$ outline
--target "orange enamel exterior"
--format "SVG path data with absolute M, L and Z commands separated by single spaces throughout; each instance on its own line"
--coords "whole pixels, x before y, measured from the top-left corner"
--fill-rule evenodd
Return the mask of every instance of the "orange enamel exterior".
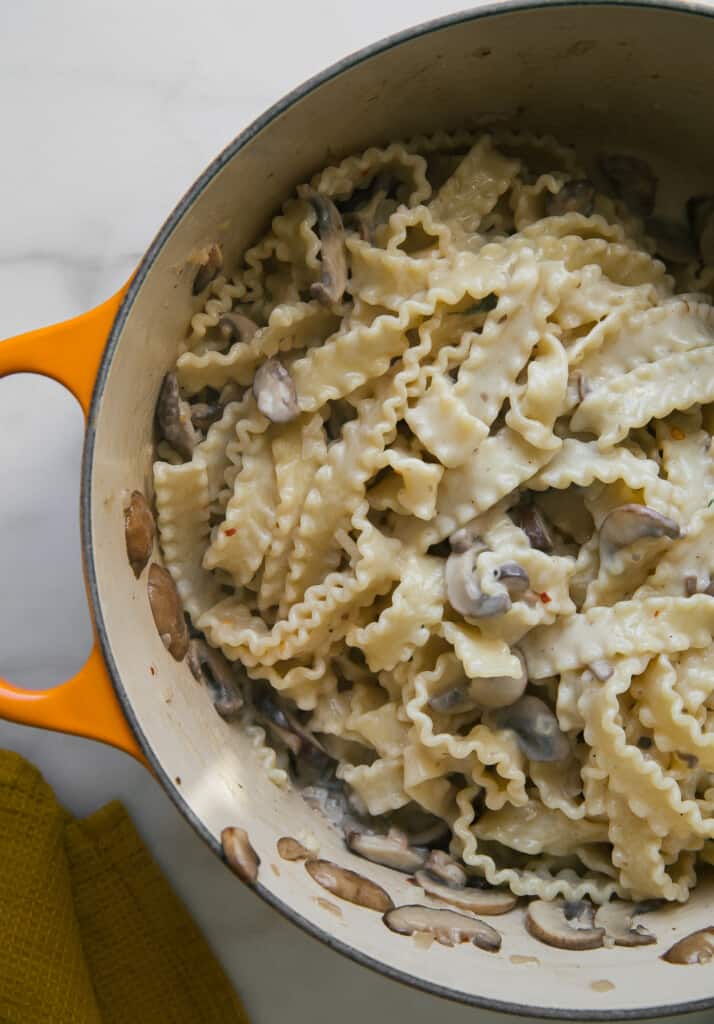
M 27 690 L 0 679 L 0 718 L 23 724 L 74 734 L 113 745 L 144 762 L 144 757 L 121 709 L 96 640 L 84 666 L 75 676 L 53 688 L 42 690 Z M 126 285 L 112 298 L 81 316 L 0 342 L 0 377 L 17 372 L 36 373 L 53 378 L 70 390 L 82 407 L 86 421 L 99 364 L 113 320 L 126 291 Z

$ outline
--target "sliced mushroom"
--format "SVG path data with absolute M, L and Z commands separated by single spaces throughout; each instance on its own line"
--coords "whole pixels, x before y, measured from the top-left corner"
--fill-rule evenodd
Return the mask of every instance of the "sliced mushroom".
M 276 701 L 270 689 L 266 688 L 258 691 L 254 698 L 255 709 L 262 720 L 268 727 L 271 733 L 286 746 L 296 758 L 302 753 L 304 745 L 303 738 L 294 727 L 294 723 Z
M 240 342 L 245 343 L 250 342 L 258 330 L 258 326 L 253 320 L 241 313 L 234 311 L 222 315 L 218 323 L 219 331 L 226 342 L 230 345 Z
M 444 885 L 435 881 L 427 871 L 417 871 L 414 877 L 418 885 L 430 896 L 448 903 L 461 909 L 488 916 L 504 914 L 513 909 L 517 902 L 517 897 L 505 890 L 487 888 L 469 887 L 458 888 L 454 886 Z
M 344 294 L 347 281 L 347 268 L 344 227 L 338 210 L 330 198 L 310 188 L 305 190 L 303 194 L 315 211 L 317 219 L 316 229 L 321 243 L 321 280 L 311 285 L 311 294 L 322 303 L 327 305 L 339 302 Z
M 206 434 L 212 425 L 220 419 L 223 414 L 223 406 L 218 403 L 213 403 L 199 402 L 190 406 L 191 421 L 196 430 Z
M 235 827 L 227 827 L 221 831 L 221 840 L 224 857 L 231 870 L 245 883 L 252 884 L 256 882 L 261 861 L 249 840 L 248 834 L 243 828 Z
M 162 642 L 174 659 L 181 662 L 188 650 L 189 635 L 180 598 L 173 579 L 168 571 L 156 563 L 152 563 L 149 569 L 147 589 L 149 601 L 155 624 Z
M 643 926 L 633 922 L 633 918 L 639 913 L 643 913 L 647 908 L 640 905 L 614 900 L 599 907 L 594 917 L 594 926 L 605 929 L 604 944 L 630 947 L 653 944 L 657 941 L 656 937 Z
M 714 195 L 701 195 L 690 198 L 687 203 L 687 214 L 691 228 L 697 243 L 700 257 L 705 264 L 714 264 Z
M 493 594 L 487 594 L 482 591 L 476 571 L 476 559 L 479 552 L 479 547 L 472 547 L 462 552 L 453 552 L 447 559 L 445 569 L 445 579 L 447 596 L 450 604 L 459 613 L 470 618 L 486 618 L 503 614 L 511 608 L 511 600 L 505 588 Z
M 312 859 L 305 862 L 305 869 L 315 881 L 332 894 L 348 902 L 383 913 L 393 908 L 393 902 L 385 890 L 370 880 L 356 873 L 325 860 Z
M 311 852 L 297 840 L 291 837 L 281 837 L 277 842 L 277 851 L 281 858 L 288 861 L 293 861 L 305 860 L 311 856 Z
M 697 248 L 687 227 L 662 217 L 649 217 L 645 225 L 647 233 L 654 241 L 656 255 L 666 262 L 676 264 L 686 264 L 697 260 Z
M 714 959 L 714 927 L 709 926 L 696 931 L 680 940 L 667 950 L 660 958 L 669 963 L 681 965 L 702 964 L 708 963 Z
M 593 214 L 595 195 L 595 187 L 589 179 L 574 179 L 564 183 L 557 194 L 548 193 L 545 202 L 545 215 L 549 217 L 554 216 L 561 216 L 568 213 L 578 213 L 588 217 Z
M 167 373 L 163 380 L 156 406 L 156 418 L 161 435 L 181 457 L 187 460 L 192 458 L 194 448 L 201 438 L 191 422 L 191 406 L 181 399 L 177 377 L 174 373 Z
M 600 158 L 598 162 L 599 167 L 616 197 L 624 201 L 634 214 L 644 217 L 649 216 L 654 208 L 657 185 L 657 179 L 647 162 L 628 155 L 614 154 Z
M 136 490 L 132 492 L 130 502 L 124 512 L 125 540 L 128 559 L 137 580 L 149 561 L 153 547 L 155 528 L 154 519 L 145 497 L 141 491 Z
M 447 852 L 440 850 L 432 850 L 424 863 L 424 870 L 432 877 L 448 886 L 458 888 L 465 887 L 467 880 L 467 875 L 463 867 Z
M 656 539 L 665 537 L 674 540 L 680 536 L 680 528 L 677 523 L 646 505 L 634 504 L 625 504 L 612 509 L 605 517 L 600 528 L 600 549 L 602 558 L 609 559 L 617 551 L 645 538 Z
M 526 663 L 520 651 L 513 649 L 512 653 L 518 658 L 521 668 L 520 673 L 514 677 L 507 676 L 483 677 L 468 680 L 461 684 L 431 698 L 428 703 L 432 709 L 444 714 L 455 714 L 470 711 L 476 708 L 498 708 L 508 706 L 516 702 L 524 693 L 528 680 Z
M 401 829 L 391 828 L 386 835 L 353 831 L 347 832 L 346 845 L 352 852 L 372 862 L 404 872 L 411 873 L 419 869 L 425 862 L 427 855 L 426 850 L 410 847 L 407 835 Z
M 383 921 L 391 931 L 404 935 L 412 935 L 416 933 L 428 933 L 441 944 L 450 947 L 468 941 L 482 949 L 491 952 L 497 952 L 501 945 L 501 936 L 494 928 L 477 918 L 469 917 L 452 910 L 414 905 L 396 907 L 383 915 Z
M 493 572 L 494 579 L 502 584 L 506 589 L 510 597 L 514 597 L 523 593 L 530 588 L 530 581 L 527 572 L 516 562 L 507 562 L 496 568 Z
M 235 719 L 243 706 L 243 697 L 237 682 L 234 668 L 221 652 L 199 638 L 190 640 L 187 661 L 192 673 L 197 680 L 205 684 L 212 692 L 214 708 L 221 717 L 229 721 Z
M 295 386 L 289 372 L 279 360 L 272 358 L 265 361 L 256 372 L 253 382 L 253 390 L 259 410 L 273 423 L 286 423 L 295 419 L 300 413 Z
M 530 502 L 521 506 L 518 515 L 518 521 L 521 528 L 525 533 L 532 548 L 547 553 L 551 552 L 553 548 L 553 538 L 544 518 L 534 503 Z
M 540 900 L 535 900 L 529 904 L 526 916 L 526 928 L 533 937 L 546 944 L 556 948 L 570 950 L 586 950 L 602 947 L 606 929 L 595 925 L 592 905 L 585 900 L 570 902 L 559 900 L 551 902 Z
M 392 187 L 392 180 L 387 173 L 383 172 L 376 176 L 371 186 L 371 194 L 369 199 L 354 212 L 354 218 L 361 238 L 372 245 L 374 241 L 376 228 L 380 220 L 379 214 Z
M 512 730 L 523 753 L 531 760 L 539 762 L 555 762 L 565 760 L 571 751 L 567 737 L 561 731 L 556 716 L 541 698 L 526 694 L 510 706 L 496 710 L 493 714 L 493 721 L 497 728 Z
M 194 278 L 192 290 L 194 296 L 199 295 L 215 278 L 223 265 L 223 254 L 220 245 L 214 243 L 202 251 L 197 262 L 199 265 Z

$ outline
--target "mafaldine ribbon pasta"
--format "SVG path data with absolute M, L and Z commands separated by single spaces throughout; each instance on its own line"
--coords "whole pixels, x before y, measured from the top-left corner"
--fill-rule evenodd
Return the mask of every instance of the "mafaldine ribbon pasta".
M 622 174 L 592 182 L 571 151 L 552 140 L 503 131 L 472 137 L 462 131 L 369 150 L 324 170 L 295 193 L 230 278 L 222 272 L 208 283 L 158 409 L 162 439 L 153 479 L 163 557 L 195 630 L 230 662 L 244 692 L 244 722 L 261 762 L 277 784 L 294 783 L 374 831 L 440 829 L 468 872 L 520 895 L 685 900 L 695 880 L 699 853 L 714 836 L 714 509 L 711 423 L 714 398 L 714 312 L 709 295 L 691 289 L 710 279 L 694 251 L 671 252 L 638 202 L 630 205 Z

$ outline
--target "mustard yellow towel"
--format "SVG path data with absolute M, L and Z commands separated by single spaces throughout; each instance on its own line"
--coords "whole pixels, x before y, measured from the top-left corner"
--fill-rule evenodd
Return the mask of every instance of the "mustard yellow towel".
M 123 807 L 115 801 L 83 821 L 74 821 L 62 808 L 38 771 L 15 753 L 0 750 L 0 1024 L 248 1024 L 242 1006 L 202 936 L 143 845 Z

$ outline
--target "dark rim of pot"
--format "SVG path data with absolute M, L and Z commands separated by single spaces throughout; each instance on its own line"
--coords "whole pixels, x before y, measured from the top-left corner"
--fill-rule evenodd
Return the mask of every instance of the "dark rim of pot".
M 525 11 L 554 7 L 566 8 L 587 6 L 666 10 L 711 18 L 714 8 L 704 3 L 680 2 L 676 0 L 578 0 L 571 2 L 556 0 L 504 0 L 429 21 L 389 36 L 348 56 L 305 82 L 278 101 L 244 130 L 216 157 L 175 206 L 144 255 L 115 319 L 101 362 L 92 397 L 82 464 L 81 519 L 83 556 L 97 634 L 122 709 L 156 777 L 181 813 L 220 859 L 222 855 L 220 843 L 191 809 L 172 780 L 166 773 L 145 736 L 122 684 L 102 613 L 92 543 L 91 493 L 97 416 L 113 358 L 125 323 L 146 276 L 179 222 L 214 178 L 233 157 L 274 120 L 317 88 L 366 61 L 413 39 L 463 23 Z M 303 917 L 263 885 L 257 883 L 253 888 L 258 895 L 290 921 L 337 952 L 383 975 L 432 995 L 499 1012 L 551 1019 L 586 1021 L 620 1021 L 689 1013 L 714 1007 L 714 997 L 641 1009 L 585 1010 L 576 1008 L 548 1008 L 493 999 L 445 987 L 372 958 Z

